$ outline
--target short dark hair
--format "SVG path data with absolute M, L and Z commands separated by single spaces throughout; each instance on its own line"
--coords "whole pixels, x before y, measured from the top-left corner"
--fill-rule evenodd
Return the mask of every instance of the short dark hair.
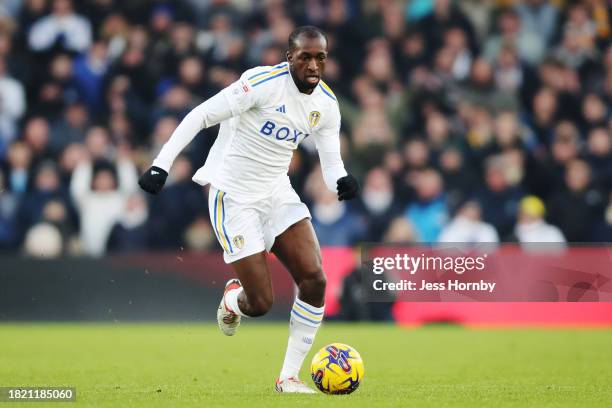
M 304 35 L 308 38 L 316 38 L 320 37 L 324 38 L 327 46 L 328 40 L 326 34 L 320 29 L 317 27 L 308 25 L 306 26 L 300 26 L 293 30 L 289 36 L 288 40 L 288 44 L 289 50 L 293 50 L 297 44 L 297 40 L 300 35 Z

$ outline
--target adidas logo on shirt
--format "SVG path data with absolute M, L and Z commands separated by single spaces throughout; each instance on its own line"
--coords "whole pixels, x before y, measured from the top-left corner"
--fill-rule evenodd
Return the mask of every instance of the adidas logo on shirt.
M 285 105 L 282 105 L 276 109 L 276 111 L 282 113 L 286 113 Z

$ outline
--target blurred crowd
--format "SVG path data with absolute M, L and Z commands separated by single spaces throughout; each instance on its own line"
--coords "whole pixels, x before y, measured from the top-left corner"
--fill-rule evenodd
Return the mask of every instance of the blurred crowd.
M 349 203 L 341 202 L 324 187 L 314 146 L 308 143 L 297 149 L 289 171 L 294 187 L 310 207 L 321 245 L 351 245 L 361 242 L 612 242 L 612 3 L 606 0 L 557 1 L 465 0 L 305 0 L 301 1 L 197 0 L 5 0 L 0 3 L 0 249 L 38 255 L 81 254 L 99 256 L 109 252 L 216 248 L 207 210 L 206 191 L 191 181 L 191 175 L 204 161 L 218 128 L 204 130 L 175 162 L 166 188 L 155 198 L 140 194 L 136 180 L 188 111 L 238 78 L 242 71 L 257 65 L 275 65 L 283 60 L 288 35 L 297 25 L 314 24 L 328 32 L 330 53 L 325 79 L 337 96 L 343 117 L 341 137 L 346 166 L 362 181 L 361 199 Z

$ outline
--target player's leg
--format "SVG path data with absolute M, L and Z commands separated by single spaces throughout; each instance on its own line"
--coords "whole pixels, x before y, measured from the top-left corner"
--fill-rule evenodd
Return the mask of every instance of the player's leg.
M 231 264 L 239 278 L 227 282 L 225 290 L 217 311 L 217 318 L 218 324 L 223 333 L 230 336 L 236 333 L 242 316 L 256 317 L 267 313 L 273 302 L 272 287 L 264 251 L 265 247 L 259 209 L 253 204 L 245 204 L 236 201 L 226 194 L 212 186 L 209 192 L 209 207 L 211 222 L 217 238 L 224 251 L 224 261 Z
M 322 268 L 322 263 L 320 247 L 310 220 L 305 218 L 292 225 L 277 237 L 273 246 L 272 251 L 289 271 L 298 287 L 298 299 L 308 304 L 318 308 L 324 305 L 326 278 Z
M 232 263 L 233 268 L 238 276 L 238 279 L 231 279 L 226 285 L 225 291 L 217 311 L 217 321 L 222 332 L 229 336 L 234 335 L 239 325 L 242 316 L 257 317 L 266 314 L 273 302 L 272 286 L 264 252 L 259 252 Z
M 290 272 L 298 288 L 298 295 L 293 304 L 290 319 L 290 330 L 288 344 L 284 361 L 276 388 L 279 391 L 305 392 L 310 391 L 306 386 L 295 381 L 305 358 L 312 346 L 314 338 L 323 318 L 326 279 L 321 264 L 320 248 L 310 221 L 306 218 L 299 221 L 277 236 L 272 250 Z
M 232 263 L 232 266 L 237 275 L 240 282 L 240 287 L 229 291 L 226 295 L 226 302 L 230 310 L 242 316 L 257 317 L 265 315 L 269 310 L 273 302 L 273 290 L 265 254 L 265 252 L 260 252 L 241 259 Z

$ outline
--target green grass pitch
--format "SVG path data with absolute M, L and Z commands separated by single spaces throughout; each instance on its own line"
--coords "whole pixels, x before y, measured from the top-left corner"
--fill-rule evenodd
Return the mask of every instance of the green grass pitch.
M 347 396 L 306 395 L 280 395 L 273 392 L 273 384 L 282 363 L 287 334 L 287 324 L 262 324 L 247 320 L 235 337 L 227 338 L 212 324 L 187 323 L 179 324 L 0 324 L 0 386 L 51 385 L 77 387 L 77 402 L 45 404 L 54 407 L 98 406 L 103 407 L 312 407 L 316 406 L 377 407 L 612 407 L 612 330 L 503 329 L 493 330 L 440 327 L 404 329 L 389 325 L 325 324 L 320 331 L 308 361 L 319 347 L 334 341 L 349 343 L 359 350 L 365 362 L 365 380 L 356 392 Z M 39 403 L 21 404 L 31 408 L 46 405 Z M 305 366 L 301 377 L 310 382 Z

